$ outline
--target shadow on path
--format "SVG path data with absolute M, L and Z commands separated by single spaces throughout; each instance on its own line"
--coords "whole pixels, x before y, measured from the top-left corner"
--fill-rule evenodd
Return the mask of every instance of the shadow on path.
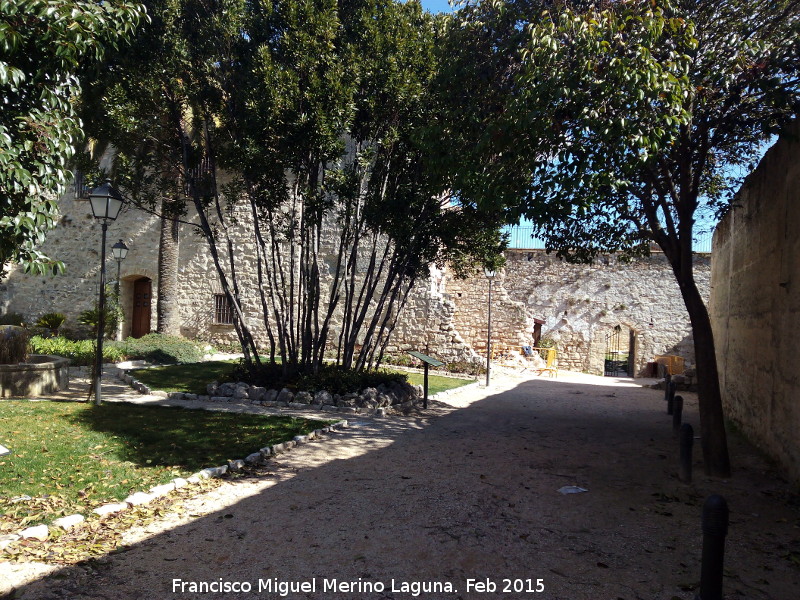
M 693 599 L 691 587 L 699 579 L 700 506 L 710 492 L 727 496 L 732 512 L 725 586 L 729 598 L 784 599 L 798 597 L 800 571 L 785 557 L 799 551 L 797 512 L 790 507 L 788 490 L 745 445 L 735 439 L 732 450 L 738 469 L 731 481 L 711 480 L 700 475 L 700 456 L 696 456 L 695 485 L 677 482 L 677 448 L 661 392 L 631 386 L 595 385 L 537 379 L 452 411 L 437 403 L 435 418 L 358 420 L 334 441 L 315 442 L 298 448 L 272 462 L 261 480 L 232 483 L 234 503 L 199 503 L 210 511 L 92 564 L 66 568 L 17 590 L 17 599 L 308 598 L 545 599 Z M 189 582 L 248 582 L 251 593 L 192 593 Z M 503 592 L 503 579 L 519 579 L 526 588 L 542 579 L 543 593 Z M 454 591 L 420 592 L 411 584 L 403 591 L 401 582 L 449 584 Z M 274 588 L 284 582 L 315 584 L 315 590 L 281 594 Z M 467 579 L 493 582 L 497 589 L 483 593 L 467 588 Z M 325 581 L 354 582 L 350 591 L 324 589 Z M 587 488 L 587 493 L 563 495 L 556 490 L 569 484 Z M 686 413 L 697 429 L 696 402 L 688 398 Z M 259 582 L 274 586 L 272 591 L 259 590 Z

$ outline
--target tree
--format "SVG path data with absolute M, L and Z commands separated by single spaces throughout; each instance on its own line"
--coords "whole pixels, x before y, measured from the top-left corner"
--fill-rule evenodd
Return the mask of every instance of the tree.
M 523 2 L 469 4 L 460 14 L 463 26 L 452 31 L 451 48 L 462 48 L 459 59 L 488 67 L 486 82 L 500 80 L 506 85 L 501 94 L 477 84 L 476 98 L 493 94 L 492 114 L 470 114 L 480 122 L 475 151 L 454 184 L 461 194 L 487 202 L 496 198 L 513 213 L 531 218 L 550 250 L 569 261 L 589 261 L 600 253 L 617 252 L 623 257 L 648 253 L 651 241 L 659 245 L 672 268 L 692 324 L 697 365 L 703 452 L 707 473 L 727 477 L 730 468 L 713 336 L 707 309 L 695 283 L 692 267 L 692 245 L 697 217 L 725 210 L 740 182 L 730 167 L 750 165 L 762 144 L 795 117 L 800 106 L 797 40 L 800 2 L 756 0 L 654 2 L 631 0 L 617 3 Z M 505 56 L 504 71 L 490 68 Z
M 237 0 L 218 2 L 200 0 L 178 3 L 171 0 L 149 0 L 145 3 L 151 19 L 124 51 L 111 53 L 99 68 L 94 69 L 81 103 L 93 152 L 83 162 L 90 166 L 113 144 L 115 179 L 139 209 L 158 215 L 160 224 L 157 301 L 157 332 L 175 335 L 180 334 L 180 316 L 177 309 L 178 294 L 179 226 L 199 187 L 191 183 L 209 165 L 203 158 L 203 128 L 208 114 L 205 107 L 218 101 L 218 94 L 209 79 L 213 66 L 231 60 L 225 46 L 241 17 L 243 3 Z M 244 338 L 243 343 L 248 349 L 251 345 Z
M 80 64 L 101 59 L 105 51 L 130 35 L 145 15 L 144 7 L 137 3 L 120 1 L 99 3 L 82 1 L 26 0 L 16 2 L 4 0 L 0 3 L 0 87 L 4 103 L 0 115 L 0 278 L 4 277 L 6 264 L 11 261 L 20 262 L 26 270 L 39 273 L 60 271 L 63 265 L 40 252 L 37 247 L 44 239 L 46 231 L 55 226 L 58 216 L 57 198 L 62 194 L 69 176 L 68 164 L 81 133 L 81 123 L 74 110 L 73 100 L 80 91 L 80 81 L 77 75 Z
M 338 5 L 334 2 L 265 3 L 251 13 L 245 52 L 229 86 L 231 111 L 227 123 L 234 141 L 221 155 L 228 169 L 241 168 L 240 193 L 230 194 L 249 204 L 260 254 L 258 285 L 265 327 L 272 342 L 270 358 L 279 352 L 283 369 L 318 370 L 329 347 L 334 347 L 337 365 L 358 370 L 377 367 L 410 291 L 431 263 L 450 259 L 467 261 L 495 253 L 499 246 L 498 222 L 468 206 L 456 207 L 435 167 L 438 158 L 418 135 L 430 118 L 430 83 L 436 68 L 433 51 L 437 24 L 418 4 L 368 0 Z M 334 320 L 340 321 L 338 339 L 332 341 Z
M 434 167 L 437 157 L 416 136 L 427 119 L 428 86 L 433 72 L 434 21 L 417 3 L 371 0 L 339 3 L 332 0 L 291 0 L 284 3 L 198 0 L 177 4 L 168 0 L 150 0 L 152 24 L 141 32 L 132 52 L 113 56 L 104 66 L 84 100 L 87 113 L 95 115 L 92 131 L 97 139 L 115 141 L 115 178 L 140 205 L 152 210 L 168 198 L 176 213 L 191 205 L 234 315 L 234 324 L 249 367 L 261 363 L 243 306 L 250 295 L 260 303 L 273 362 L 279 354 L 284 369 L 317 370 L 334 344 L 338 365 L 368 370 L 379 363 L 407 296 L 429 263 L 454 258 L 462 265 L 498 251 L 498 224 L 472 206 L 455 207 Z M 250 235 L 257 249 L 256 276 L 244 270 L 240 249 Z M 340 320 L 338 340 L 334 341 L 334 323 Z

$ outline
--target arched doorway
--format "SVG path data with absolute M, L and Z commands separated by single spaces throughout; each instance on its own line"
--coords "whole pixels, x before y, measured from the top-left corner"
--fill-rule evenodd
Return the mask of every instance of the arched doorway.
M 133 302 L 131 318 L 131 337 L 138 338 L 150 333 L 152 290 L 152 280 L 146 277 L 142 277 L 133 281 Z

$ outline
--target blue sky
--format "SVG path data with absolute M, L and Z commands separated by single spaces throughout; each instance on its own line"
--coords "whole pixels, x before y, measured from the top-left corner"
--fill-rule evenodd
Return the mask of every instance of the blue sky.
M 420 0 L 424 8 L 433 13 L 446 12 L 452 11 L 452 9 L 449 5 L 447 0 Z

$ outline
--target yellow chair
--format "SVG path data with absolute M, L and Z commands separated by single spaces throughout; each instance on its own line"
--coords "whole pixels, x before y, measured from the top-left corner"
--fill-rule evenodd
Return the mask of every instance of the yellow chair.
M 557 350 L 554 348 L 547 348 L 533 347 L 532 351 L 538 351 L 541 356 L 545 359 L 545 366 L 541 368 L 536 369 L 538 376 L 545 372 L 549 373 L 549 376 L 558 376 L 557 359 Z

